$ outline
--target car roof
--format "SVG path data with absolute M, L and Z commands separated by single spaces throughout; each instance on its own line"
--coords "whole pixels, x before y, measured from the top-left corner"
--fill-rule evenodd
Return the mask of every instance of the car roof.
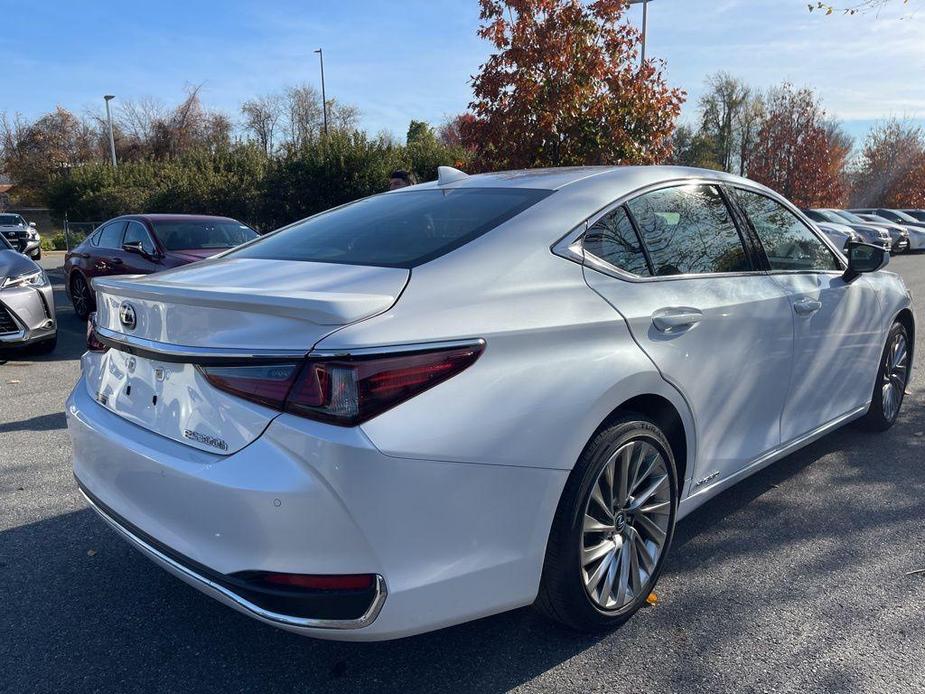
M 635 186 L 643 179 L 651 179 L 652 183 L 672 179 L 694 178 L 709 179 L 729 183 L 747 183 L 754 186 L 755 182 L 727 173 L 713 170 L 676 166 L 581 166 L 569 167 L 504 171 L 472 175 L 442 185 L 435 181 L 393 191 L 396 195 L 404 191 L 428 189 L 487 188 L 526 188 L 552 190 L 585 185 L 595 185 L 605 179 L 611 184 L 627 183 Z
M 152 213 L 148 214 L 139 214 L 123 215 L 114 219 L 129 219 L 142 220 L 152 222 L 162 221 L 163 222 L 200 221 L 229 221 L 239 223 L 238 220 L 225 216 L 186 214 L 160 213 Z

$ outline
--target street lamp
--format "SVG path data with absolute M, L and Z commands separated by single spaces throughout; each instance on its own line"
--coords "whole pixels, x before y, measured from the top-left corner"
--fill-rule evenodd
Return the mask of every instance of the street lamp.
M 108 125 L 112 164 L 115 169 L 117 165 L 116 152 L 114 142 L 113 126 L 110 107 L 110 101 L 116 97 L 113 95 L 105 95 L 104 97 L 106 109 Z
M 315 53 L 319 54 L 320 62 L 322 95 L 323 117 L 323 124 L 325 137 L 328 133 L 327 112 L 325 89 L 324 67 L 323 58 L 323 50 L 320 48 L 314 51 Z
M 643 7 L 642 36 L 641 65 L 645 65 L 646 55 L 647 22 L 647 4 L 653 0 L 629 0 L 630 5 L 642 3 Z

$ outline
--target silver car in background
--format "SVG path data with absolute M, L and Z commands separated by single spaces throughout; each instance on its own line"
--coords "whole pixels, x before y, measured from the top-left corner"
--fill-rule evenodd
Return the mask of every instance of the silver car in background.
M 41 237 L 36 228 L 34 223 L 26 221 L 19 213 L 0 212 L 0 236 L 4 237 L 14 249 L 38 261 L 41 257 Z
M 14 347 L 29 346 L 38 352 L 50 352 L 55 348 L 57 341 L 57 326 L 55 320 L 55 310 L 52 286 L 44 270 L 31 259 L 13 248 L 4 236 L 0 234 L 0 349 Z

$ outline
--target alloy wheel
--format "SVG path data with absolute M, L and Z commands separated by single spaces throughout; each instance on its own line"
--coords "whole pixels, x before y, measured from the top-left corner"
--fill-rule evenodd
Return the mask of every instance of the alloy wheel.
M 587 595 L 598 609 L 609 612 L 618 611 L 634 601 L 647 589 L 666 544 L 672 508 L 671 484 L 666 461 L 657 448 L 642 438 L 626 443 L 610 456 L 594 484 L 585 507 L 581 540 L 581 573 Z
M 76 275 L 72 285 L 72 297 L 75 310 L 78 316 L 85 316 L 89 314 L 90 310 L 90 301 L 87 283 L 81 275 Z
M 903 399 L 908 373 L 908 352 L 906 339 L 903 333 L 899 332 L 894 338 L 887 352 L 883 367 L 881 394 L 882 394 L 882 406 L 884 417 L 891 422 L 896 418 Z

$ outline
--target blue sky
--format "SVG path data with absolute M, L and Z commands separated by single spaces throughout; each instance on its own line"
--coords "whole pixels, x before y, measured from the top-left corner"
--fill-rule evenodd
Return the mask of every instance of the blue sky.
M 410 118 L 436 122 L 465 109 L 470 97 L 469 79 L 488 54 L 488 44 L 475 37 L 479 11 L 476 0 L 338 0 L 271 1 L 262 3 L 233 0 L 218 2 L 164 0 L 148 3 L 102 0 L 32 0 L 28 2 L 0 0 L 1 110 L 35 116 L 61 105 L 76 111 L 102 110 L 102 94 L 111 93 L 122 99 L 150 96 L 172 105 L 182 97 L 185 84 L 203 84 L 204 103 L 236 117 L 243 99 L 302 81 L 318 83 L 317 47 L 324 47 L 328 95 L 360 107 L 363 127 L 373 132 L 388 130 L 403 136 Z M 669 83 L 689 91 L 684 118 L 693 119 L 705 76 L 723 68 L 762 88 L 785 80 L 817 88 L 829 112 L 845 121 L 851 134 L 862 135 L 873 122 L 892 115 L 925 119 L 925 8 L 920 0 L 861 17 L 824 16 L 807 12 L 807 0 L 651 0 L 649 30 L 649 54 L 666 60 Z M 641 11 L 633 7 L 629 16 L 638 23 Z

